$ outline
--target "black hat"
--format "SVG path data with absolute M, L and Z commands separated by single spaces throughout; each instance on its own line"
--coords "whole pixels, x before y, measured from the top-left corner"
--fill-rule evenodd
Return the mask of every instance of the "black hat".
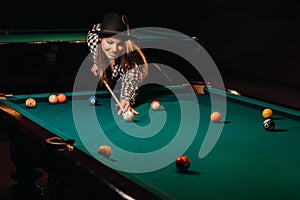
M 129 26 L 128 21 L 125 15 L 119 15 L 115 13 L 107 13 L 104 17 L 101 26 L 101 30 L 96 33 L 101 37 L 110 36 L 121 33 L 126 35 L 129 34 Z

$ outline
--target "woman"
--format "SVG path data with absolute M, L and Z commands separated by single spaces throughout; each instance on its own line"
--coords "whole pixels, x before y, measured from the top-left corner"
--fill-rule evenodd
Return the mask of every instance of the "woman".
M 135 102 L 135 98 L 138 92 L 138 89 L 148 72 L 148 66 L 147 61 L 143 53 L 139 48 L 132 40 L 134 37 L 129 34 L 129 25 L 125 15 L 119 15 L 115 13 L 109 13 L 104 16 L 102 23 L 96 24 L 93 27 L 88 33 L 87 42 L 93 57 L 94 63 L 91 69 L 92 73 L 100 78 L 100 83 L 108 83 L 109 87 L 114 88 L 114 87 L 119 79 L 121 81 L 120 100 L 121 108 L 117 103 L 118 115 L 119 115 L 128 110 L 132 111 L 133 113 L 138 114 L 139 113 L 132 108 Z

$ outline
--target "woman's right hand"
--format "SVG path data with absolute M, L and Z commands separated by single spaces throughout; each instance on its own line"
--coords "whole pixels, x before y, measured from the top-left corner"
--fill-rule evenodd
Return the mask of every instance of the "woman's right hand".
M 135 114 L 139 114 L 139 112 L 133 109 L 130 105 L 129 101 L 122 99 L 120 102 L 120 103 L 124 110 L 124 112 L 129 111 L 133 112 Z M 122 115 L 123 113 L 123 111 L 118 104 L 116 104 L 117 112 L 118 110 L 118 115 Z

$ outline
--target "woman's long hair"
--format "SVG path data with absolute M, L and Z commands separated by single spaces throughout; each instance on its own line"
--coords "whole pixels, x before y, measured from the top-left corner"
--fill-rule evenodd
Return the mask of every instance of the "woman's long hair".
M 124 72 L 126 72 L 131 69 L 137 66 L 138 66 L 142 73 L 142 78 L 145 78 L 148 74 L 148 63 L 146 57 L 142 51 L 137 44 L 136 44 L 130 40 L 127 40 L 124 42 L 125 46 L 125 52 L 121 58 L 121 65 L 123 68 Z
M 142 79 L 144 79 L 148 74 L 148 63 L 146 57 L 142 51 L 137 44 L 130 40 L 126 40 L 123 44 L 123 49 L 124 51 L 118 59 L 120 59 L 120 64 L 122 68 L 124 73 L 125 73 L 133 68 L 138 67 L 140 71 L 142 74 Z M 110 65 L 109 61 L 104 53 L 101 48 L 101 45 L 98 45 L 97 49 L 96 58 L 96 62 L 99 69 L 101 82 L 107 78 L 106 70 Z

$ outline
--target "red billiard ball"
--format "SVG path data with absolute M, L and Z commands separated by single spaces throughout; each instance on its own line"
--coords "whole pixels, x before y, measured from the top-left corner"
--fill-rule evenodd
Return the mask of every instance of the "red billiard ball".
M 62 103 L 66 102 L 67 98 L 65 94 L 61 93 L 58 95 L 57 94 L 57 98 L 59 103 Z
M 189 169 L 190 165 L 190 161 L 188 157 L 186 156 L 180 156 L 176 159 L 176 163 L 175 161 L 177 169 L 181 172 L 185 172 Z

